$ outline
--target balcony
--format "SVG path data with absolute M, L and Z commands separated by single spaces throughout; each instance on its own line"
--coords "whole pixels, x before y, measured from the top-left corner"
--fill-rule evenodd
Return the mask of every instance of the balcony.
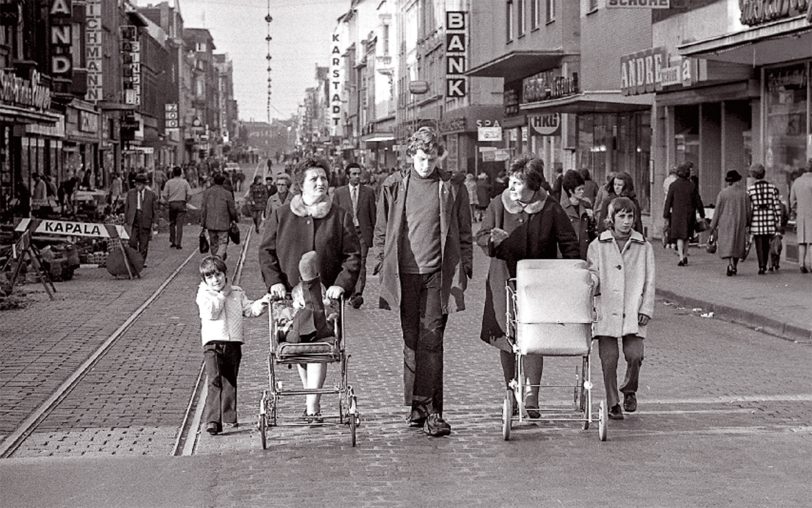
M 393 60 L 392 56 L 387 55 L 385 56 L 376 56 L 375 63 L 375 67 L 376 71 L 382 74 L 387 75 L 392 75 L 394 72 Z

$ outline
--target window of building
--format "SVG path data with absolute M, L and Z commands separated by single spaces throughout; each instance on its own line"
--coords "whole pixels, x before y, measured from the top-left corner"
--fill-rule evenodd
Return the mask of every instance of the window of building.
M 518 36 L 520 37 L 524 35 L 526 31 L 526 21 L 525 0 L 516 0 L 516 4 L 518 17 L 517 25 L 518 31 Z
M 507 42 L 511 42 L 513 40 L 514 32 L 514 4 L 513 0 L 507 0 L 506 5 L 506 38 Z
M 766 173 L 765 179 L 776 185 L 784 200 L 788 196 L 792 181 L 802 173 L 807 159 L 807 147 L 811 126 L 806 125 L 808 121 L 812 121 L 812 113 L 810 109 L 809 89 L 810 85 L 809 74 L 806 62 L 789 66 L 770 68 L 764 70 L 765 121 L 764 158 Z
M 530 16 L 531 30 L 539 28 L 540 23 L 540 0 L 530 0 Z
M 206 43 L 204 42 L 197 42 L 196 45 L 196 51 L 199 52 L 205 52 L 206 50 Z
M 555 21 L 556 15 L 556 0 L 546 0 L 546 22 L 549 23 Z
M 384 24 L 383 27 L 383 33 L 382 37 L 383 41 L 383 56 L 389 56 L 390 52 L 390 47 L 389 49 L 390 41 L 390 28 L 388 24 Z
M 588 0 L 587 5 L 587 13 L 593 12 L 597 10 L 598 8 L 598 0 Z

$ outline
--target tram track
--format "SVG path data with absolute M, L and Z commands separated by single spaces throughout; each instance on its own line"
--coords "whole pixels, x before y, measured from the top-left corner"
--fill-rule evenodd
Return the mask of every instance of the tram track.
M 136 325 L 145 326 L 149 323 L 144 323 L 145 313 L 154 309 L 157 300 L 166 294 L 169 287 L 189 265 L 191 261 L 199 257 L 198 252 L 192 252 L 176 267 L 154 291 L 97 347 L 88 355 L 86 359 L 67 376 L 52 393 L 32 411 L 12 430 L 8 432 L 0 444 L 0 458 L 9 458 L 14 456 L 38 430 L 54 411 L 80 386 L 87 377 L 122 339 Z M 190 429 L 194 429 L 194 420 L 191 416 L 196 408 L 200 399 L 196 397 L 204 380 L 202 365 L 198 373 L 192 395 L 183 414 L 171 454 L 176 454 L 176 450 L 182 449 L 188 435 L 196 436 Z M 236 267 L 234 280 L 237 281 L 241 275 L 253 228 L 248 228 L 248 233 L 243 241 Z M 262 165 L 258 163 L 253 174 L 258 174 Z

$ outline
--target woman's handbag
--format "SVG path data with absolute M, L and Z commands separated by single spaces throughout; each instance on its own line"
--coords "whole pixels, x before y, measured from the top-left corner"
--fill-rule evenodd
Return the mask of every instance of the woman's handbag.
M 695 225 L 695 229 L 694 227 L 696 233 L 700 233 L 706 231 L 709 226 L 709 220 L 705 218 L 700 218 L 696 221 Z
M 745 261 L 747 258 L 751 249 L 753 238 L 752 240 L 752 235 L 748 235 L 746 241 L 746 243 L 743 255 L 740 259 L 740 261 Z
M 240 244 L 241 239 L 240 238 L 240 230 L 238 225 L 236 222 L 232 222 L 229 228 L 228 233 L 229 239 L 235 244 Z
M 201 229 L 199 237 L 199 251 L 202 255 L 208 252 L 210 247 L 208 237 L 205 229 Z
M 706 247 L 706 251 L 710 254 L 715 254 L 717 250 L 717 241 L 714 234 L 713 233 L 709 236 Z

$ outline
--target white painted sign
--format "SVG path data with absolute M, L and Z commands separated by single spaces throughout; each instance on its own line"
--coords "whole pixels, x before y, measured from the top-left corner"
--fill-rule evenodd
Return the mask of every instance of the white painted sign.
M 544 114 L 530 115 L 528 118 L 529 123 L 536 133 L 542 136 L 550 136 L 558 134 L 560 129 L 561 118 L 559 113 L 546 113 Z
M 104 224 L 69 221 L 28 219 L 22 219 L 14 230 L 20 232 L 29 230 L 29 226 L 33 226 L 33 234 L 44 234 L 64 236 L 76 236 L 102 238 L 114 238 L 129 239 L 129 235 L 124 227 L 120 225 L 112 225 L 108 226 Z M 114 234 L 111 235 L 109 228 L 114 229 Z
M 331 35 L 331 50 L 329 72 L 328 90 L 330 110 L 330 132 L 332 136 L 340 136 L 343 134 L 342 121 L 342 90 L 343 76 L 342 55 L 344 50 L 341 38 L 341 34 L 337 31 Z
M 478 141 L 483 142 L 498 142 L 502 141 L 502 131 L 501 127 L 477 127 L 478 137 Z

